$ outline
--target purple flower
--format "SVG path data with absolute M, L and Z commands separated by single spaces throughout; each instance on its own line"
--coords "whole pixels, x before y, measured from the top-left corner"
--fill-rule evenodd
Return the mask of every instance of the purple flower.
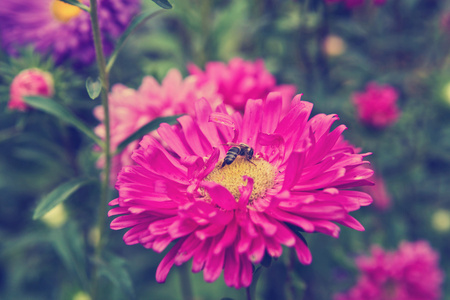
M 95 55 L 90 19 L 88 13 L 76 7 L 57 0 L 41 0 L 37 1 L 19 0 L 3 0 L 0 6 L 0 39 L 1 47 L 11 54 L 17 54 L 17 50 L 21 47 L 31 45 L 39 52 L 44 54 L 50 53 L 58 64 L 66 60 L 71 60 L 78 64 L 85 65 L 94 61 Z M 114 41 L 125 29 L 133 16 L 140 10 L 140 0 L 99 0 L 99 21 L 103 37 L 104 54 L 110 54 L 113 48 Z M 90 1 L 84 0 L 82 2 L 87 5 Z

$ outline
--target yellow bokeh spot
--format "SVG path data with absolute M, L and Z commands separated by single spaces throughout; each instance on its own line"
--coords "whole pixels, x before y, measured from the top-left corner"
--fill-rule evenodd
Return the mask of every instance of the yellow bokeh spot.
M 345 51 L 346 49 L 346 45 L 344 41 L 341 37 L 334 35 L 329 35 L 324 39 L 323 44 L 323 51 L 324 51 L 326 55 L 333 57 L 342 55 Z
M 63 23 L 66 23 L 73 18 L 79 15 L 81 11 L 81 9 L 77 7 L 70 4 L 68 4 L 59 0 L 54 0 L 51 5 L 51 8 L 54 18 Z
M 73 297 L 72 300 L 91 300 L 91 297 L 87 293 L 83 291 L 81 291 L 77 292 Z
M 259 158 L 254 158 L 250 161 L 246 160 L 243 156 L 238 156 L 234 162 L 221 168 L 223 161 L 219 161 L 215 168 L 204 180 L 218 183 L 229 190 L 236 200 L 237 202 L 240 197 L 239 187 L 247 185 L 247 181 L 243 179 L 243 176 L 247 176 L 253 178 L 254 181 L 252 193 L 249 200 L 252 201 L 265 196 L 267 190 L 273 187 L 275 182 L 276 169 L 268 162 Z M 210 196 L 204 195 L 208 198 Z
M 100 230 L 98 227 L 94 227 L 89 231 L 88 238 L 88 239 L 90 243 L 93 247 L 97 247 L 100 242 Z
M 67 213 L 63 204 L 59 204 L 52 209 L 44 215 L 41 219 L 46 225 L 53 228 L 57 228 L 63 225 L 67 220 Z
M 443 95 L 445 100 L 449 105 L 450 103 L 450 82 L 446 84 L 443 89 Z
M 450 211 L 441 209 L 437 211 L 432 215 L 432 227 L 437 231 L 443 232 L 447 232 L 450 231 Z

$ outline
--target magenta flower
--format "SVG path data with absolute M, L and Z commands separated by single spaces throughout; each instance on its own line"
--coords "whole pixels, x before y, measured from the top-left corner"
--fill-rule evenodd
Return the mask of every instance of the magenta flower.
M 377 128 L 382 128 L 393 124 L 400 118 L 400 112 L 396 103 L 398 99 L 398 92 L 392 87 L 388 85 L 379 85 L 376 83 L 372 82 L 367 84 L 365 92 L 355 92 L 352 96 L 352 101 L 356 108 L 359 120 L 367 125 Z
M 80 64 L 88 64 L 94 61 L 95 54 L 89 14 L 76 7 L 57 0 L 41 0 L 37 1 L 19 0 L 3 0 L 0 6 L 0 44 L 9 54 L 16 54 L 19 48 L 30 44 L 39 52 L 44 54 L 51 53 L 56 62 L 60 63 L 68 59 Z M 108 54 L 112 51 L 115 39 L 123 32 L 133 16 L 139 12 L 140 0 L 102 0 L 98 2 L 99 8 L 99 22 L 104 39 L 103 44 L 105 53 Z M 82 3 L 89 5 L 89 0 L 83 0 Z
M 441 299 L 441 285 L 445 276 L 438 266 L 439 254 L 432 249 L 426 240 L 416 242 L 402 242 L 397 251 L 388 252 L 377 246 L 372 246 L 372 257 L 361 257 L 357 258 L 356 263 L 362 274 L 357 283 L 348 293 L 344 294 L 336 295 L 335 300 L 436 300 Z
M 163 116 L 168 116 L 185 113 L 192 113 L 195 101 L 203 97 L 210 99 L 212 105 L 217 106 L 220 101 L 220 97 L 216 94 L 216 87 L 208 84 L 204 85 L 199 89 L 196 85 L 196 79 L 193 75 L 184 79 L 178 70 L 173 69 L 168 72 L 161 85 L 152 77 L 148 76 L 144 78 L 141 85 L 138 90 L 131 89 L 121 84 L 116 84 L 109 95 L 111 139 L 111 145 L 112 151 L 116 150 L 117 146 L 129 136 L 141 127 L 156 118 Z M 123 166 L 134 164 L 131 158 L 132 151 L 136 149 L 138 145 L 138 140 L 129 144 L 124 151 L 114 156 L 112 160 L 111 176 L 111 182 L 113 186 L 116 181 L 118 173 Z M 95 129 L 96 134 L 102 138 L 105 138 L 104 114 L 101 104 L 94 109 L 94 114 L 101 122 Z M 97 163 L 100 169 L 104 166 L 104 159 L 102 156 Z
M 22 70 L 13 80 L 10 86 L 10 99 L 8 103 L 8 108 L 15 110 L 25 111 L 28 107 L 23 98 L 23 97 L 28 96 L 38 96 L 49 97 L 53 96 L 54 92 L 54 84 L 52 75 L 49 73 L 36 68 Z
M 235 110 L 243 111 L 248 99 L 265 99 L 269 92 L 273 92 L 277 91 L 282 93 L 283 101 L 283 111 L 288 111 L 290 104 L 289 104 L 296 91 L 295 85 L 277 85 L 275 77 L 265 69 L 264 62 L 261 58 L 253 62 L 249 61 L 245 61 L 241 58 L 237 57 L 230 60 L 228 65 L 222 62 L 212 62 L 206 63 L 205 72 L 193 64 L 188 65 L 188 69 L 190 73 L 199 77 L 199 85 L 207 83 L 215 83 L 218 87 L 218 92 L 223 98 L 225 104 L 232 106 Z
M 373 172 L 364 167 L 366 154 L 358 154 L 340 141 L 346 126 L 340 125 L 330 132 L 331 125 L 339 118 L 335 115 L 320 114 L 308 120 L 313 104 L 300 100 L 300 95 L 295 97 L 286 115 L 282 118 L 282 98 L 280 93 L 270 93 L 265 100 L 248 100 L 243 117 L 239 112 L 228 114 L 223 104 L 213 109 L 204 98 L 195 103 L 195 115 L 185 115 L 178 119 L 180 125 L 172 126 L 163 123 L 157 131 L 167 149 L 151 135 L 146 135 L 131 157 L 137 164 L 122 168 L 116 186 L 120 196 L 111 202 L 110 216 L 120 215 L 110 223 L 113 230 L 130 228 L 123 237 L 126 244 L 140 244 L 161 253 L 173 242 L 171 249 L 162 260 L 156 272 L 157 282 L 164 282 L 172 266 L 182 264 L 193 258 L 192 272 L 203 271 L 205 281 L 214 282 L 224 270 L 225 284 L 237 288 L 249 286 L 252 280 L 252 264 L 258 264 L 266 253 L 274 258 L 282 255 L 282 245 L 294 248 L 301 263 L 309 264 L 312 258 L 308 247 L 298 235 L 298 231 L 319 232 L 338 237 L 340 229 L 335 222 L 357 230 L 364 230 L 363 226 L 348 213 L 371 203 L 370 195 L 350 189 L 368 184 Z M 238 155 L 227 143 L 241 144 L 242 155 Z M 254 151 L 253 156 L 249 155 L 251 147 Z M 223 163 L 226 156 L 229 164 Z

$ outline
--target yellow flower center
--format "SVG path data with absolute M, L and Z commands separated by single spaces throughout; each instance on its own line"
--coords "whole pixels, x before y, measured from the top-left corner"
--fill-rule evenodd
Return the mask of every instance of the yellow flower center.
M 75 6 L 66 3 L 59 0 L 55 0 L 52 2 L 51 9 L 53 14 L 55 18 L 59 21 L 63 23 L 66 23 L 73 18 L 79 15 L 81 11 L 81 9 Z
M 230 192 L 238 202 L 240 196 L 239 187 L 247 185 L 247 180 L 243 180 L 243 176 L 247 176 L 253 178 L 254 182 L 252 192 L 249 200 L 250 202 L 259 198 L 264 197 L 268 189 L 273 187 L 275 182 L 276 170 L 270 163 L 260 158 L 254 158 L 250 161 L 246 160 L 243 156 L 238 156 L 234 162 L 221 168 L 223 161 L 219 161 L 214 169 L 204 180 L 218 183 L 230 191 Z

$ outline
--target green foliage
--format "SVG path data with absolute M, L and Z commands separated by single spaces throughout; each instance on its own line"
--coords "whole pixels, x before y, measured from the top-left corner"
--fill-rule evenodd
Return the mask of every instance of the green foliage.
M 72 5 L 73 5 L 80 8 L 81 9 L 87 12 L 91 11 L 90 10 L 90 8 L 77 0 L 58 0 Z
M 176 115 L 174 116 L 157 118 L 144 125 L 135 132 L 133 133 L 119 144 L 116 150 L 116 154 L 121 152 L 125 149 L 127 145 L 136 140 L 140 139 L 145 135 L 155 130 L 159 127 L 161 123 L 167 123 L 171 125 L 175 124 L 177 119 L 183 115 Z
M 68 199 L 68 198 L 82 186 L 93 182 L 93 179 L 80 178 L 76 178 L 62 184 L 56 188 L 51 192 L 40 200 L 38 205 L 35 210 L 33 215 L 33 219 L 39 219 L 57 205 Z
M 68 123 L 74 126 L 88 137 L 95 141 L 99 145 L 103 145 L 103 141 L 85 124 L 68 110 L 60 104 L 56 102 L 51 99 L 42 97 L 34 96 L 24 97 L 25 102 L 34 108 L 39 109 L 56 117 L 63 121 Z
M 172 9 L 172 5 L 166 0 L 151 0 L 159 6 L 164 9 Z
M 100 78 L 98 78 L 94 80 L 90 77 L 89 76 L 86 80 L 86 89 L 88 93 L 90 98 L 94 100 L 95 99 L 100 95 L 102 86 L 102 83 Z

